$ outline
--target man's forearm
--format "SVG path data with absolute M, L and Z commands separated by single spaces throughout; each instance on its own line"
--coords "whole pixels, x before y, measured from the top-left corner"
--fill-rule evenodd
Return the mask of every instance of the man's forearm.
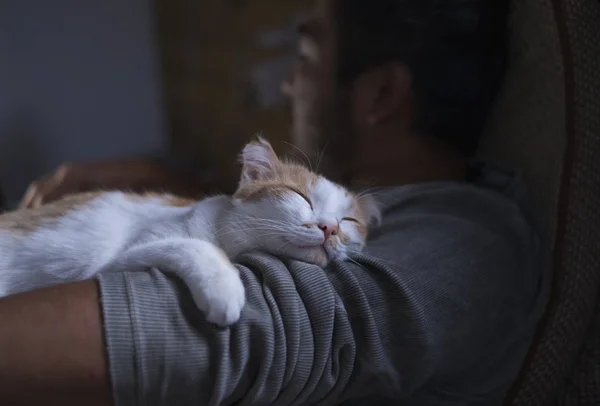
M 104 406 L 112 405 L 112 401 L 104 343 L 98 289 L 96 281 L 87 281 L 25 293 L 0 299 L 0 397 L 2 405 L 46 405 L 51 404 Z
M 87 163 L 87 172 L 93 175 L 89 181 L 91 189 L 121 189 L 136 192 L 145 192 L 150 191 L 171 193 L 183 197 L 196 197 L 209 191 L 211 185 L 207 185 L 199 181 L 191 174 L 177 168 L 173 168 L 146 158 L 129 158 L 127 159 L 119 159 L 107 162 Z

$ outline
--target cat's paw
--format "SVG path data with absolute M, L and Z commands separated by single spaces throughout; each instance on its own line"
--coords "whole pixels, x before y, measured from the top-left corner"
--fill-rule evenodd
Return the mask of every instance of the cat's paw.
M 237 269 L 230 261 L 221 250 L 213 246 L 205 245 L 200 261 L 201 271 L 195 275 L 202 277 L 195 283 L 187 283 L 197 307 L 205 313 L 208 321 L 222 327 L 230 326 L 239 320 L 246 300 L 245 289 Z
M 202 294 L 206 302 L 206 316 L 208 321 L 222 327 L 230 326 L 239 320 L 246 299 L 244 286 L 235 267 L 230 264 L 228 270 L 222 269 L 223 274 L 211 281 L 210 288 L 205 290 Z

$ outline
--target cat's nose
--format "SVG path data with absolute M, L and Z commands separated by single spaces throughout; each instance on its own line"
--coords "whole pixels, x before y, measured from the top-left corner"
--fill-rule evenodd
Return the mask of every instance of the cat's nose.
M 338 225 L 335 223 L 328 223 L 322 222 L 318 224 L 318 228 L 322 230 L 325 236 L 326 241 L 330 236 L 334 236 L 338 234 Z

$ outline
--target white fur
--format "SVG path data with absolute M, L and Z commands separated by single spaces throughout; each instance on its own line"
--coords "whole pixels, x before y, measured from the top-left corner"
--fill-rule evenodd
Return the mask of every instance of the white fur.
M 242 203 L 235 202 L 235 213 L 226 226 L 231 235 L 246 236 L 239 242 L 224 239 L 220 242 L 226 252 L 237 253 L 253 249 L 253 245 L 258 243 L 260 249 L 278 255 L 282 255 L 308 262 L 312 262 L 323 266 L 327 264 L 320 259 L 324 249 L 327 254 L 326 260 L 343 260 L 353 251 L 360 251 L 364 246 L 364 242 L 358 233 L 354 223 L 341 220 L 347 216 L 351 216 L 352 198 L 347 194 L 345 189 L 321 177 L 308 196 L 312 203 L 314 209 L 299 195 L 291 191 L 280 199 L 273 198 Z M 341 232 L 350 236 L 352 242 L 346 246 L 337 238 L 332 238 L 328 241 L 324 241 L 323 233 L 318 227 L 319 223 L 337 224 Z M 258 233 L 261 237 L 261 241 L 257 241 L 251 237 Z M 312 226 L 307 229 L 307 224 Z
M 72 281 L 89 279 L 101 272 L 136 271 L 155 267 L 175 274 L 185 282 L 199 308 L 206 313 L 209 321 L 222 326 L 230 325 L 238 320 L 245 301 L 245 291 L 237 270 L 230 261 L 240 253 L 256 249 L 322 265 L 333 259 L 345 259 L 350 252 L 362 249 L 365 243 L 353 222 L 341 220 L 351 215 L 352 199 L 345 189 L 321 178 L 310 192 L 313 210 L 304 198 L 292 191 L 279 197 L 267 197 L 257 200 L 241 201 L 222 196 L 207 198 L 190 207 L 168 207 L 162 198 L 134 199 L 121 192 L 106 193 L 60 218 L 48 221 L 33 232 L 21 235 L 8 230 L 0 230 L 0 297 L 41 287 Z M 351 238 L 345 245 L 337 236 L 326 239 L 317 225 L 322 222 L 338 224 L 341 232 Z M 261 168 L 268 166 L 265 155 L 250 155 L 248 166 L 252 164 L 252 156 L 256 157 Z

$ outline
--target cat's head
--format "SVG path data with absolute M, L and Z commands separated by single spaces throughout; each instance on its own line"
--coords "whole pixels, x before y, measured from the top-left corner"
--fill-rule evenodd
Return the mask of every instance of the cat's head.
M 365 244 L 369 225 L 380 222 L 381 214 L 374 199 L 369 195 L 357 195 L 317 174 L 300 164 L 280 160 L 268 142 L 262 138 L 245 145 L 241 155 L 243 167 L 240 184 L 233 197 L 238 220 L 235 226 L 246 236 L 245 241 L 253 248 L 323 266 L 333 259 L 345 259 L 350 253 L 361 251 Z

